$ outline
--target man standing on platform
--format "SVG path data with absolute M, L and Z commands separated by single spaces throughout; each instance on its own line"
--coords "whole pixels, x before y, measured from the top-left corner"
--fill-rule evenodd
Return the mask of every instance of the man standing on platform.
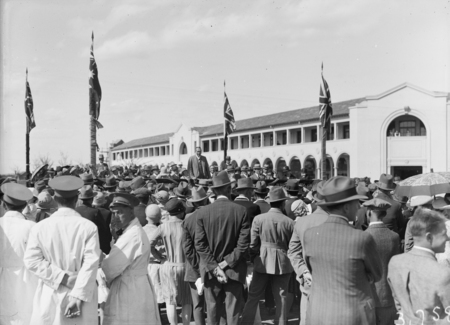
M 206 157 L 202 156 L 202 151 L 200 147 L 196 147 L 196 155 L 191 156 L 188 161 L 188 167 L 187 169 L 189 173 L 189 177 L 193 180 L 200 179 L 207 179 L 211 178 L 209 167 Z
M 58 211 L 35 225 L 31 231 L 24 258 L 25 266 L 38 277 L 39 281 L 35 296 L 32 316 L 30 324 L 36 325 L 43 324 L 66 324 L 89 325 L 98 323 L 96 278 L 100 255 L 100 251 L 97 227 L 94 223 L 80 216 L 74 209 L 78 199 L 78 191 L 83 185 L 83 181 L 79 178 L 72 176 L 61 176 L 49 180 L 49 186 L 55 190 L 55 198 L 59 207 Z
M 254 262 L 254 269 L 252 281 L 249 288 L 249 294 L 248 299 L 245 305 L 241 322 L 242 325 L 253 324 L 258 304 L 264 293 L 267 285 L 271 285 L 272 290 L 276 304 L 276 309 L 275 324 L 283 325 L 287 325 L 288 311 L 288 285 L 293 269 L 291 264 L 287 255 L 287 251 L 294 227 L 294 222 L 283 214 L 283 206 L 287 198 L 282 188 L 278 187 L 273 187 L 269 194 L 269 200 L 271 208 L 267 213 L 256 216 L 252 224 L 251 231 L 251 235 L 250 252 L 251 258 Z
M 217 200 L 213 203 L 202 208 L 196 212 L 197 220 L 195 235 L 195 247 L 200 257 L 200 271 L 204 286 L 209 325 L 218 325 L 222 314 L 226 314 L 227 324 L 232 325 L 237 324 L 244 304 L 243 289 L 247 273 L 247 267 L 244 255 L 248 248 L 250 227 L 246 209 L 230 201 L 231 191 L 231 183 L 225 170 L 214 177 L 212 189 L 217 196 Z

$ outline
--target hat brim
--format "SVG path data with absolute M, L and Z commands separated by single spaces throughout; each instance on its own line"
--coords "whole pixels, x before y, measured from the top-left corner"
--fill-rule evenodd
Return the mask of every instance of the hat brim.
M 272 200 L 268 199 L 267 202 L 270 203 L 284 201 L 285 201 L 289 198 L 279 198 L 281 199 Z
M 353 196 L 340 200 L 332 202 L 326 202 L 325 199 L 321 202 L 317 202 L 315 203 L 319 206 L 329 206 L 336 205 L 338 204 L 356 200 L 367 200 L 368 198 L 367 196 L 359 195 L 353 195 Z
M 395 185 L 391 188 L 387 187 L 388 186 L 380 185 L 376 184 L 377 188 L 384 190 L 388 190 L 390 191 L 395 190 L 397 186 L 394 184 Z
M 235 190 L 239 190 L 250 189 L 255 189 L 255 187 L 251 186 L 252 187 L 248 186 L 244 186 L 246 187 L 236 187 Z
M 204 197 L 196 200 L 192 199 L 193 198 L 186 200 L 189 202 L 194 202 L 192 203 L 198 202 L 205 201 L 203 200 L 208 199 L 208 196 L 206 196 Z
M 211 188 L 211 189 L 224 187 L 225 186 L 229 185 L 233 183 L 233 181 L 232 181 L 218 185 L 214 186 L 215 185 L 209 187 Z
M 267 188 L 265 190 L 261 191 L 260 191 L 256 189 L 255 190 L 254 192 L 257 193 L 262 194 L 266 194 L 271 190 Z
M 172 179 L 168 178 L 157 178 L 156 181 L 158 183 L 168 184 L 169 183 L 173 183 L 177 184 L 177 182 Z

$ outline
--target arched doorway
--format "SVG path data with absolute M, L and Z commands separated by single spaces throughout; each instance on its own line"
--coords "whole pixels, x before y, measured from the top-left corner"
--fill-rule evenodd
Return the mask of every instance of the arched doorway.
M 291 160 L 289 164 L 289 168 L 290 168 L 292 174 L 298 179 L 302 178 L 301 177 L 301 163 L 298 157 L 294 156 Z
M 187 147 L 185 143 L 183 141 L 180 146 L 179 154 L 181 155 L 185 155 L 188 154 Z
M 245 166 L 249 166 L 249 165 L 247 161 L 247 159 L 246 161 L 245 159 L 241 161 L 240 166 L 241 167 Z
M 281 157 L 277 159 L 276 164 L 276 170 L 277 174 L 281 172 L 282 172 L 284 166 L 285 167 L 287 165 L 285 159 Z
M 345 176 L 349 177 L 350 175 L 350 159 L 348 154 L 344 153 L 340 155 L 337 160 L 337 176 Z
M 315 158 L 312 156 L 307 156 L 303 165 L 303 170 L 307 179 L 316 179 L 316 174 L 317 164 Z
M 251 167 L 252 167 L 256 164 L 260 164 L 259 160 L 258 159 L 254 159 L 252 162 Z
M 329 179 L 334 176 L 334 162 L 332 158 L 328 155 L 327 156 L 325 163 L 325 168 L 324 177 L 325 179 Z M 322 162 L 323 161 L 319 162 L 322 163 Z M 322 165 L 319 166 L 322 167 Z
M 391 121 L 388 118 L 385 125 L 386 129 L 382 134 L 387 138 L 382 142 L 386 143 L 386 148 L 382 148 L 381 160 L 385 154 L 387 164 L 386 169 L 382 171 L 404 179 L 414 175 L 422 173 L 425 168 L 427 168 L 429 159 L 429 137 L 427 137 L 428 131 L 425 123 L 418 117 L 412 114 L 404 108 L 406 113 L 400 114 L 396 113 Z
M 270 158 L 266 158 L 264 161 L 262 168 L 263 167 L 265 166 L 263 165 L 268 165 L 270 170 L 273 170 L 273 163 L 271 159 Z

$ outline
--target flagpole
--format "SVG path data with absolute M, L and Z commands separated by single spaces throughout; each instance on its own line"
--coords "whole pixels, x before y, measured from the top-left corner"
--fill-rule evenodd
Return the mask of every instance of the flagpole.
M 96 138 L 96 125 L 93 117 L 90 113 L 90 159 L 91 171 L 93 175 L 97 175 L 96 168 L 96 143 L 97 145 Z M 92 33 L 92 48 L 93 50 L 94 36 L 93 31 Z M 89 108 L 91 104 L 91 98 L 89 98 Z
M 321 178 L 322 180 L 326 180 L 326 172 L 325 174 L 326 166 L 326 142 L 327 136 L 328 130 L 327 132 L 327 127 L 322 127 L 322 131 L 321 150 Z
M 226 164 L 227 148 L 228 142 L 227 135 L 226 120 L 224 120 L 224 164 Z M 226 100 L 225 96 L 226 90 L 226 84 L 224 79 L 224 101 Z
M 30 129 L 29 124 L 29 119 L 26 115 L 26 175 L 27 183 L 29 182 L 30 174 L 30 165 L 29 161 L 30 149 L 29 145 L 30 145 L 29 133 Z M 27 97 L 28 70 L 26 67 L 26 96 L 24 97 Z

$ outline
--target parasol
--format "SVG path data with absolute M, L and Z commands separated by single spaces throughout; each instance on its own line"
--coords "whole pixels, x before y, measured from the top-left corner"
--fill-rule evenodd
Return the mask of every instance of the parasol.
M 45 164 L 41 166 L 36 169 L 32 174 L 30 180 L 31 183 L 33 183 L 38 180 L 35 180 L 36 177 L 40 172 L 48 167 L 48 164 Z
M 446 193 L 450 193 L 450 172 L 434 172 L 432 173 L 428 173 L 416 175 L 408 178 L 398 183 L 394 193 L 398 196 L 406 196 L 410 198 L 414 196 L 420 195 L 424 195 L 433 196 L 439 194 Z

